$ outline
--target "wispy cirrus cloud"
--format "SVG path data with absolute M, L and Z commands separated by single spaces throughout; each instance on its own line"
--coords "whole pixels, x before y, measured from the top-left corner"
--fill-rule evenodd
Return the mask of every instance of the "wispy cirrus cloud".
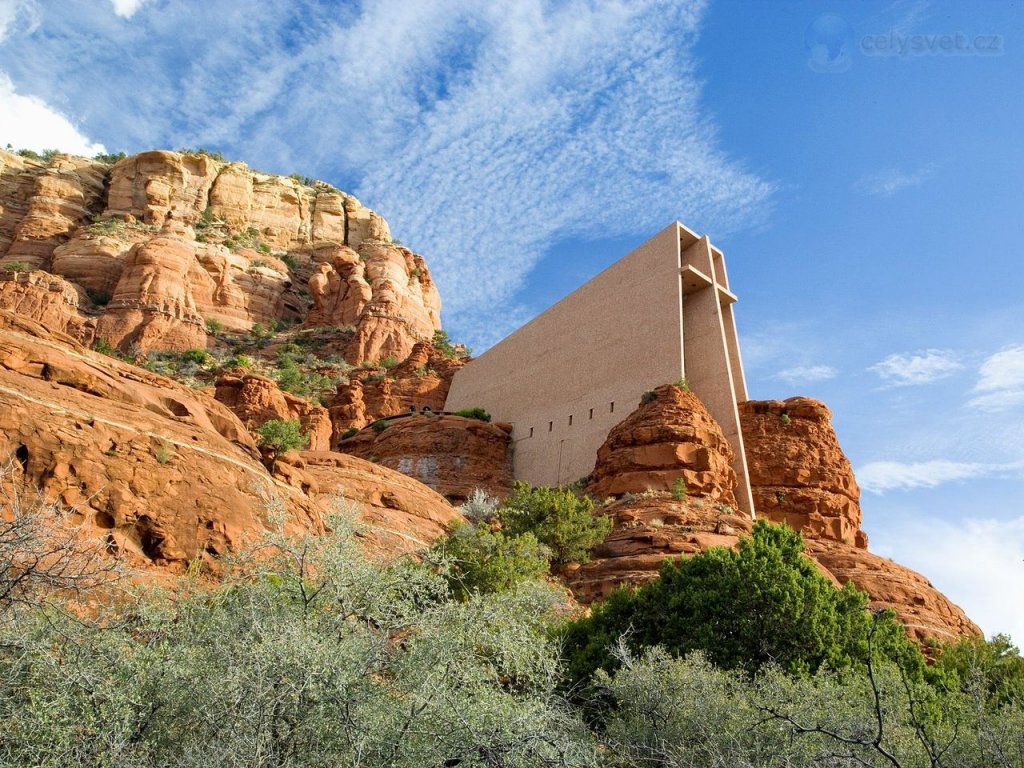
M 1002 350 L 988 357 L 982 364 L 979 370 L 979 379 L 974 389 L 977 394 L 967 403 L 971 407 L 990 412 L 1004 411 L 1024 405 L 1024 345 L 1015 345 Z
M 162 2 L 159 13 L 137 13 L 129 26 L 113 14 L 97 14 L 91 1 L 67 0 L 60 11 L 43 13 L 40 28 L 52 34 L 15 36 L 10 45 L 11 75 L 21 92 L 37 94 L 81 118 L 82 129 L 112 148 L 134 150 L 156 146 L 208 146 L 271 170 L 318 175 L 354 192 L 388 218 L 396 235 L 425 254 L 444 295 L 446 325 L 479 348 L 516 325 L 526 312 L 516 297 L 525 277 L 553 243 L 567 237 L 649 236 L 677 218 L 716 236 L 764 221 L 775 185 L 750 172 L 720 147 L 713 118 L 701 103 L 701 80 L 693 52 L 705 10 L 704 0 L 612 0 L 608 2 L 528 0 L 507 5 L 445 0 L 429 4 L 395 0 L 368 0 L 359 6 L 333 6 L 324 2 L 211 0 L 199 5 Z M 136 9 L 138 0 L 121 0 L 121 11 Z M 141 47 L 152 55 L 132 56 Z
M 775 374 L 775 378 L 780 379 L 791 384 L 813 383 L 833 379 L 838 375 L 838 370 L 828 365 L 805 365 L 788 368 Z
M 870 462 L 856 469 L 855 475 L 861 488 L 867 492 L 880 495 L 890 491 L 902 491 L 923 488 L 933 488 L 946 483 L 989 478 L 1019 476 L 1024 468 L 1024 462 L 1002 463 L 961 462 L 940 459 L 915 462 L 885 461 Z
M 853 184 L 854 190 L 863 194 L 885 198 L 890 197 L 903 190 L 920 185 L 934 176 L 938 168 L 936 164 L 928 164 L 912 170 L 893 168 L 883 170 L 864 175 Z
M 893 353 L 883 360 L 869 367 L 868 370 L 875 373 L 890 387 L 897 387 L 923 385 L 951 376 L 963 368 L 957 354 L 950 350 L 930 349 L 912 353 Z

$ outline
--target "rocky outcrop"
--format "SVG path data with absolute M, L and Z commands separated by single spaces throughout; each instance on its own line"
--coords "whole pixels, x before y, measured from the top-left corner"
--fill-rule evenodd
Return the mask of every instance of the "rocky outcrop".
M 922 643 L 930 638 L 946 641 L 955 641 L 964 636 L 981 634 L 981 629 L 967 617 L 963 610 L 938 590 L 922 575 L 893 561 L 868 552 L 864 549 L 830 540 L 806 539 L 808 554 L 841 585 L 851 581 L 858 589 L 868 594 L 871 608 L 892 609 L 913 638 Z
M 332 427 L 327 409 L 310 403 L 304 399 L 283 391 L 273 380 L 255 375 L 224 376 L 216 381 L 215 398 L 229 408 L 251 432 L 271 420 L 299 420 L 304 433 L 309 437 L 309 451 L 329 451 L 331 447 Z
M 656 579 L 664 560 L 697 553 L 714 546 L 736 547 L 739 535 L 749 535 L 752 525 L 750 518 L 724 503 L 713 503 L 707 499 L 689 499 L 675 502 L 668 493 L 649 491 L 635 496 L 630 494 L 616 501 L 611 500 L 594 512 L 611 516 L 615 526 L 607 539 L 593 551 L 591 562 L 569 569 L 566 580 L 575 597 L 585 603 L 604 598 L 621 584 L 640 586 Z
M 750 534 L 751 520 L 735 512 L 732 497 L 736 479 L 729 466 L 732 454 L 727 450 L 699 451 L 725 442 L 719 428 L 692 394 L 662 386 L 611 432 L 599 452 L 590 490 L 612 497 L 599 511 L 611 515 L 616 525 L 607 540 L 594 551 L 592 561 L 569 571 L 566 581 L 578 599 L 587 602 L 603 597 L 621 583 L 640 585 L 656 578 L 664 559 L 700 552 L 712 546 L 736 547 L 740 536 Z M 806 398 L 740 404 L 740 414 L 757 516 L 787 524 L 803 533 L 808 555 L 837 586 L 850 582 L 869 595 L 871 607 L 892 609 L 915 639 L 949 640 L 980 632 L 964 613 L 920 574 L 866 551 L 867 537 L 860 529 L 859 491 L 831 424 L 831 414 L 823 404 Z M 668 491 L 675 476 L 686 477 L 688 498 L 674 500 Z
M 436 413 L 442 411 L 454 373 L 466 363 L 466 358 L 449 358 L 426 342 L 419 342 L 399 365 L 390 369 L 365 369 L 353 371 L 348 384 L 340 385 L 329 404 L 335 435 L 335 446 L 344 433 L 353 428 L 359 429 L 380 419 L 407 413 L 414 407 L 418 412 L 426 408 Z
M 269 326 L 278 321 L 305 323 L 306 327 L 353 327 L 344 356 L 354 365 L 391 358 L 404 359 L 418 340 L 429 339 L 440 326 L 440 296 L 421 257 L 392 242 L 388 223 L 354 199 L 323 183 L 253 172 L 241 163 L 226 163 L 205 153 L 145 152 L 110 165 L 60 154 L 46 165 L 0 150 L 0 265 L 16 261 L 57 274 L 86 292 L 99 319 L 97 334 L 124 351 L 179 350 L 207 346 L 206 320 L 229 330 L 246 331 L 256 323 Z
M 48 329 L 66 334 L 82 344 L 90 345 L 95 337 L 96 319 L 81 312 L 80 305 L 89 303 L 79 288 L 59 277 L 43 271 L 19 272 L 8 272 L 0 268 L 0 306 L 28 319 L 36 321 Z
M 835 541 L 866 548 L 867 536 L 860 530 L 861 518 L 859 491 L 850 463 L 841 448 L 831 423 L 831 413 L 823 403 L 808 398 L 796 397 L 781 401 L 749 401 L 740 404 L 739 409 L 751 486 L 757 514 L 774 521 L 786 523 L 809 538 Z
M 731 466 L 733 453 L 719 426 L 694 394 L 672 385 L 664 385 L 647 394 L 638 408 L 612 430 L 599 450 L 588 491 L 599 498 L 646 491 L 672 491 L 681 477 L 687 494 L 735 506 L 736 475 Z
M 339 442 L 338 450 L 390 468 L 416 479 L 455 503 L 462 503 L 478 488 L 493 496 L 505 497 L 511 491 L 513 482 L 512 465 L 511 426 L 451 415 L 410 415 L 379 423 L 384 429 L 370 428 Z
M 325 516 L 340 495 L 351 500 L 365 527 L 363 535 L 387 554 L 425 547 L 460 515 L 442 498 L 413 479 L 354 457 L 317 453 L 305 479 L 299 480 L 285 469 L 273 478 L 260 462 L 254 439 L 230 409 L 203 393 L 109 357 L 89 351 L 69 337 L 8 312 L 0 310 L 0 459 L 10 462 L 13 476 L 24 492 L 38 487 L 44 497 L 73 509 L 72 519 L 133 565 L 180 571 L 198 558 L 215 571 L 221 556 L 258 536 L 269 522 L 269 510 L 284 509 L 287 527 L 296 530 L 322 531 Z

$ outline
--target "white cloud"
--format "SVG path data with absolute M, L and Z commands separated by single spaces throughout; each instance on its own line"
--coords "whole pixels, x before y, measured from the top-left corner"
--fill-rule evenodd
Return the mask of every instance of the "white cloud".
M 979 394 L 968 402 L 970 406 L 986 411 L 993 412 L 1007 410 L 1024 404 L 1024 345 L 1014 345 L 994 354 L 984 361 L 979 370 L 979 379 L 973 390 Z
M 855 475 L 859 485 L 865 491 L 880 495 L 892 490 L 909 490 L 919 488 L 932 488 L 945 483 L 972 479 L 976 480 L 1019 474 L 1024 467 L 1024 462 L 998 463 L 958 462 L 947 460 L 930 460 L 917 462 L 881 461 L 869 462 L 856 470 Z
M 895 387 L 927 384 L 952 375 L 963 367 L 954 351 L 931 349 L 915 353 L 893 354 L 867 369 L 877 374 L 890 386 Z
M 797 366 L 780 371 L 774 377 L 780 379 L 792 384 L 810 383 L 823 381 L 835 378 L 839 372 L 833 367 L 825 365 L 808 365 L 806 366 Z
M 1018 644 L 1024 642 L 1024 615 L 1017 600 L 1007 598 L 1024 594 L 1024 517 L 1003 520 L 987 518 L 967 518 L 953 522 L 917 514 L 888 517 L 894 521 L 872 537 L 872 548 L 881 554 L 890 555 L 899 563 L 925 574 L 940 590 L 961 607 L 989 635 L 1001 632 L 1009 633 Z
M 68 118 L 54 110 L 38 98 L 17 94 L 11 81 L 5 73 L 0 72 L 0 147 L 10 143 L 15 149 L 31 149 L 37 151 L 48 149 L 59 149 L 66 152 L 90 156 L 97 153 L 106 151 L 102 144 L 92 142 L 78 130 Z
M 531 0 L 505 4 L 442 0 L 433 3 L 381 0 L 328 8 L 307 0 L 253 4 L 212 0 L 186 8 L 166 3 L 160 13 L 138 14 L 128 26 L 111 14 L 95 14 L 93 0 L 67 0 L 60 13 L 48 13 L 42 23 L 53 35 L 17 46 L 9 72 L 22 90 L 45 95 L 65 92 L 78 113 L 113 147 L 207 146 L 265 169 L 321 176 L 353 192 L 388 218 L 396 235 L 424 254 L 443 293 L 445 322 L 455 336 L 478 347 L 530 304 L 518 294 L 528 273 L 556 241 L 569 238 L 630 237 L 638 242 L 676 219 L 715 237 L 765 221 L 774 187 L 722 151 L 713 118 L 703 104 L 694 51 L 705 7 L 704 0 L 566 0 L 560 3 Z M 154 55 L 131 56 L 142 45 Z
M 905 189 L 920 185 L 935 175 L 938 166 L 930 164 L 911 171 L 892 168 L 876 172 L 863 176 L 854 183 L 853 188 L 861 193 L 879 197 L 888 198 Z
M 111 0 L 116 14 L 120 17 L 127 19 L 131 18 L 142 5 L 152 0 Z

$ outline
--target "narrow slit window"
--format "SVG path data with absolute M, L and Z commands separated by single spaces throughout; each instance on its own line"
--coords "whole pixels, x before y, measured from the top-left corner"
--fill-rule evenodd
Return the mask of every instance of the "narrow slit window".
M 594 416 L 594 409 L 592 408 L 590 409 L 589 410 L 589 419 L 591 419 L 592 420 Z
M 533 437 L 534 435 L 534 427 L 530 427 L 529 430 L 529 437 Z
M 570 414 L 568 418 L 568 422 L 569 426 L 572 426 L 573 422 L 573 415 Z
M 553 421 L 549 421 L 549 432 L 553 431 Z
M 615 404 L 613 400 L 610 404 L 610 413 L 614 413 Z

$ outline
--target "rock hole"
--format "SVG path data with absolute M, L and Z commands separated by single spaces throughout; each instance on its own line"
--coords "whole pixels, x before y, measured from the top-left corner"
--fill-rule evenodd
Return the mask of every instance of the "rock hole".
M 17 449 L 16 448 L 15 455 L 16 459 L 20 465 L 24 473 L 28 473 L 29 452 L 28 447 L 21 443 Z
M 113 516 L 108 512 L 104 510 L 96 512 L 94 519 L 96 525 L 100 528 L 109 530 L 114 528 L 115 525 Z

